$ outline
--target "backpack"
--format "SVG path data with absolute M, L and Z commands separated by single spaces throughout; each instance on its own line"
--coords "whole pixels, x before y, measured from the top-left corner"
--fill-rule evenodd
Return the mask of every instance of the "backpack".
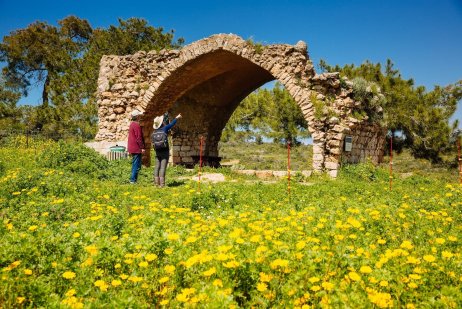
M 160 150 L 169 148 L 168 147 L 168 134 L 163 131 L 159 130 L 159 131 L 154 132 L 151 137 L 152 141 L 152 144 L 155 150 Z

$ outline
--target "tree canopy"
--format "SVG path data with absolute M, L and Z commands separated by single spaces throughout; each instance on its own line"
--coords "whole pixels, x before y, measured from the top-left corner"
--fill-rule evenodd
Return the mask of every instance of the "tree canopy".
M 238 139 L 253 140 L 260 142 L 265 138 L 270 139 L 277 143 L 285 143 L 289 142 L 294 145 L 300 144 L 301 139 L 309 136 L 307 129 L 307 123 L 300 108 L 290 94 L 282 87 L 280 83 L 276 83 L 274 88 L 270 90 L 261 88 L 254 92 L 244 99 L 232 115 L 225 128 L 223 133 L 222 140 Z
M 436 86 L 431 91 L 427 91 L 424 86 L 415 86 L 413 79 L 404 79 L 397 68 L 396 70 L 392 61 L 388 59 L 384 67 L 379 63 L 375 64 L 367 61 L 360 65 L 331 66 L 321 59 L 319 67 L 323 70 L 330 72 L 340 72 L 341 76 L 351 79 L 362 78 L 376 84 L 385 97 L 383 103 L 383 121 L 385 126 L 394 136 L 396 132 L 402 133 L 404 146 L 409 148 L 414 156 L 431 159 L 433 161 L 439 161 L 441 153 L 449 147 L 449 140 L 451 133 L 457 126 L 457 121 L 450 125 L 450 117 L 455 113 L 458 101 L 462 98 L 462 80 L 444 87 Z
M 174 40 L 174 31 L 164 32 L 163 28 L 150 26 L 146 20 L 137 18 L 125 20 L 119 19 L 117 26 L 112 25 L 107 28 L 92 29 L 88 21 L 74 16 L 69 16 L 59 21 L 57 26 L 38 21 L 23 29 L 11 32 L 0 44 L 0 61 L 7 63 L 2 71 L 3 81 L 1 91 L 2 95 L 9 95 L 10 101 L 0 100 L 2 110 L 12 106 L 11 99 L 18 101 L 17 92 L 26 96 L 32 87 L 42 87 L 42 104 L 27 111 L 27 115 L 23 115 L 24 121 L 27 121 L 27 128 L 56 132 L 62 130 L 71 130 L 89 135 L 95 135 L 97 116 L 95 92 L 101 56 L 105 54 L 120 55 L 132 54 L 140 50 L 159 50 L 165 48 L 177 48 L 183 44 L 183 39 Z

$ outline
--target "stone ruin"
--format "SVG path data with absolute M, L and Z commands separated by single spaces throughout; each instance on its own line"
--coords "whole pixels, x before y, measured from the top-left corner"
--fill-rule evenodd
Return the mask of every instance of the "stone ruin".
M 316 74 L 307 52 L 307 44 L 301 41 L 295 45 L 279 44 L 264 46 L 247 41 L 233 34 L 218 34 L 195 42 L 179 50 L 141 51 L 133 55 L 121 56 L 102 56 L 97 90 L 99 129 L 92 147 L 104 152 L 114 145 L 126 145 L 131 110 L 138 109 L 144 113 L 140 122 L 143 129 L 144 138 L 147 148 L 142 163 L 149 165 L 152 148 L 150 138 L 152 131 L 153 118 L 167 111 L 174 117 L 180 112 L 183 116 L 172 133 L 171 160 L 173 164 L 192 165 L 198 162 L 201 135 L 204 139 L 203 155 L 206 164 L 216 165 L 219 160 L 218 146 L 223 128 L 240 102 L 252 92 L 269 81 L 278 80 L 286 89 L 300 106 L 313 139 L 313 170 L 327 173 L 335 178 L 341 164 L 362 162 L 368 159 L 375 163 L 382 162 L 385 140 L 385 130 L 368 116 L 355 117 L 368 103 L 355 100 L 352 83 L 340 77 L 338 73 Z

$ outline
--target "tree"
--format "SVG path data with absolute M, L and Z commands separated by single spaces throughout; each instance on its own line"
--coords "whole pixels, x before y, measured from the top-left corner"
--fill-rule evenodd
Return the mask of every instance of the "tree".
M 58 22 L 58 27 L 41 22 L 36 22 L 23 29 L 15 31 L 6 36 L 0 46 L 0 60 L 7 63 L 2 72 L 9 87 L 20 90 L 23 95 L 27 95 L 29 88 L 36 86 L 42 87 L 42 104 L 32 110 L 28 110 L 29 119 L 34 122 L 34 128 L 45 130 L 50 132 L 71 131 L 89 136 L 95 135 L 97 120 L 97 110 L 95 94 L 101 56 L 106 54 L 117 55 L 132 54 L 140 50 L 159 50 L 165 48 L 175 48 L 181 46 L 183 39 L 173 40 L 173 31 L 164 33 L 162 28 L 155 28 L 151 26 L 143 19 L 131 18 L 126 21 L 119 19 L 119 26 L 111 26 L 107 29 L 102 28 L 92 29 L 89 23 L 85 20 L 70 16 Z
M 234 112 L 227 124 L 222 135 L 222 140 L 228 140 L 234 137 L 238 137 L 245 140 L 251 139 L 262 142 L 263 137 L 269 138 L 278 143 L 284 143 L 291 142 L 294 146 L 300 143 L 299 139 L 309 136 L 306 122 L 300 108 L 288 92 L 277 82 L 275 86 L 272 90 L 260 89 L 254 92 L 244 99 Z
M 0 130 L 17 129 L 19 128 L 18 121 L 21 115 L 19 110 L 16 105 L 20 97 L 20 93 L 10 90 L 6 87 L 5 82 L 1 77 L 0 79 Z
M 300 108 L 287 90 L 281 87 L 281 83 L 277 83 L 273 89 L 270 103 L 267 107 L 266 121 L 270 129 L 267 135 L 272 138 L 275 142 L 284 143 L 284 144 L 289 142 L 293 145 L 297 145 L 300 144 L 299 138 L 308 137 L 309 135 L 307 129 L 308 125 L 304 117 Z
M 64 72 L 74 59 L 80 55 L 91 33 L 91 28 L 87 21 L 71 16 L 59 21 L 60 28 L 55 27 L 42 22 L 36 22 L 21 30 L 14 31 L 9 35 L 4 37 L 3 41 L 0 45 L 0 61 L 7 62 L 7 66 L 3 68 L 3 73 L 8 82 L 13 85 L 22 90 L 23 94 L 27 95 L 28 90 L 33 83 L 43 83 L 42 99 L 44 107 L 50 102 L 49 89 L 50 82 Z
M 385 97 L 382 103 L 384 116 L 383 122 L 394 137 L 396 132 L 402 132 L 404 139 L 404 146 L 409 148 L 414 156 L 425 158 L 435 161 L 440 161 L 440 153 L 448 147 L 449 136 L 453 126 L 449 125 L 449 120 L 456 110 L 457 103 L 462 97 L 462 81 L 445 87 L 437 86 L 431 91 L 427 92 L 424 86 L 415 87 L 413 79 L 404 80 L 398 70 L 395 69 L 392 61 L 388 59 L 383 71 L 380 63 L 374 64 L 367 61 L 359 66 L 349 65 L 331 67 L 324 60 L 320 60 L 320 68 L 325 71 L 334 72 L 340 72 L 340 76 L 352 79 L 360 77 L 368 81 L 376 83 Z
M 5 37 L 0 46 L 0 60 L 7 63 L 2 72 L 8 84 L 20 90 L 26 96 L 31 86 L 42 85 L 42 104 L 38 111 L 39 116 L 37 128 L 42 128 L 47 121 L 52 111 L 49 107 L 53 88 L 53 83 L 61 77 L 67 69 L 72 66 L 72 61 L 81 55 L 91 34 L 91 28 L 87 21 L 71 16 L 58 22 L 59 28 L 40 22 L 36 22 L 23 29 L 18 30 Z

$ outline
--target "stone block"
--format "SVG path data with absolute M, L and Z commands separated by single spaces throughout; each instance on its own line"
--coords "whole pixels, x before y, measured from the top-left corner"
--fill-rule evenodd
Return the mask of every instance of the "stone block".
M 256 173 L 255 174 L 258 178 L 263 179 L 271 178 L 273 175 L 273 171 L 269 170 L 258 170 L 254 172 Z
M 334 149 L 330 149 L 330 152 L 333 154 L 340 155 L 342 152 L 343 151 L 339 148 L 332 148 Z
M 320 154 L 314 154 L 313 157 L 313 161 L 319 162 L 322 161 L 320 162 L 324 161 L 324 155 Z
M 325 168 L 331 170 L 338 169 L 339 166 L 338 163 L 334 162 L 325 162 L 324 165 L 325 163 Z
M 288 173 L 287 171 L 273 171 L 273 176 L 281 178 L 286 177 L 287 177 Z
M 236 170 L 237 173 L 241 174 L 248 175 L 252 176 L 255 175 L 256 171 L 254 170 Z
M 329 172 L 328 170 L 328 175 L 333 178 L 337 178 L 338 174 L 338 170 L 330 170 Z
M 193 163 L 193 159 L 191 157 L 187 156 L 186 157 L 182 157 L 182 162 L 185 163 Z

